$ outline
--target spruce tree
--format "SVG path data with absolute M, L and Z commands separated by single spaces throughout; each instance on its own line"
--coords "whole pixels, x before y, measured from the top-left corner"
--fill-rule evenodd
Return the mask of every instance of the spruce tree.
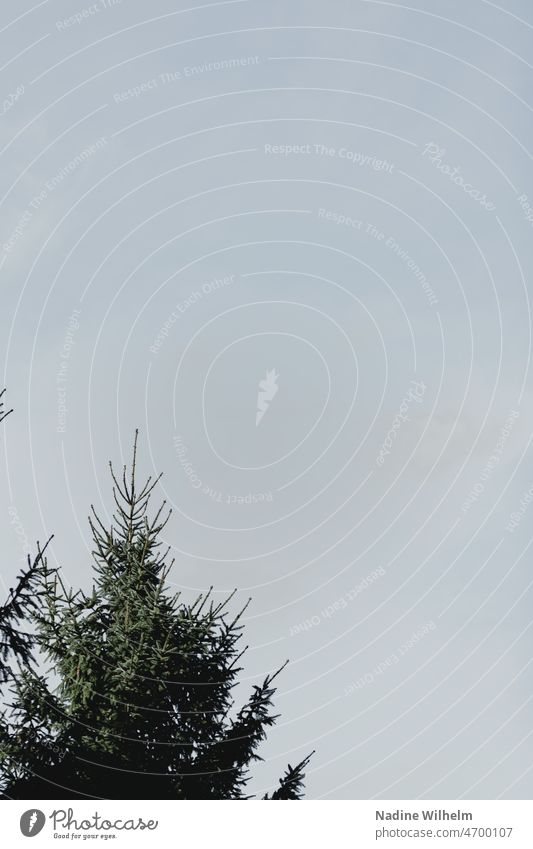
M 0 685 L 6 684 L 14 674 L 11 663 L 15 657 L 26 664 L 33 661 L 32 649 L 34 642 L 34 635 L 24 629 L 23 624 L 30 610 L 37 609 L 39 595 L 42 590 L 40 586 L 40 580 L 46 567 L 44 555 L 46 545 L 42 551 L 37 543 L 38 553 L 33 560 L 28 556 L 27 568 L 21 571 L 17 578 L 15 587 L 9 589 L 8 597 L 4 604 L 0 606 Z M 0 393 L 0 424 L 13 410 L 6 411 L 4 407 L 4 389 Z
M 0 786 L 5 798 L 246 799 L 251 765 L 261 758 L 257 750 L 278 717 L 272 713 L 273 683 L 282 668 L 254 687 L 246 703 L 237 710 L 232 696 L 240 671 L 243 608 L 235 617 L 228 612 L 233 596 L 217 604 L 209 591 L 190 604 L 169 590 L 167 579 L 173 563 L 162 548 L 161 535 L 171 515 L 163 503 L 152 517 L 150 500 L 159 479 L 150 479 L 139 490 L 136 479 L 137 435 L 131 472 L 116 476 L 110 463 L 115 511 L 112 527 L 106 528 L 93 509 L 89 520 L 94 542 L 94 582 L 90 591 L 66 589 L 58 573 L 43 568 L 37 604 L 28 611 L 40 653 L 40 665 L 21 658 L 10 688 L 10 704 L 4 709 L 0 731 Z M 283 775 L 277 789 L 263 799 L 300 799 L 306 759 Z
M 12 679 L 14 674 L 12 664 L 16 658 L 24 664 L 30 664 L 35 661 L 32 652 L 36 639 L 35 634 L 25 629 L 29 622 L 31 610 L 37 611 L 43 591 L 41 580 L 47 568 L 44 552 L 38 545 L 38 553 L 34 560 L 28 555 L 27 568 L 18 575 L 15 587 L 10 589 L 6 602 L 0 606 L 0 685 L 5 683 Z

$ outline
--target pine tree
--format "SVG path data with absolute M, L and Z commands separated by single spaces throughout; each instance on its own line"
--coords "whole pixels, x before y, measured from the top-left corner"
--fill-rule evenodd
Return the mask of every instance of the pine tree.
M 0 732 L 0 764 L 5 798 L 246 799 L 251 764 L 261 759 L 257 749 L 278 717 L 272 713 L 273 682 L 283 667 L 254 687 L 246 703 L 237 710 L 232 696 L 240 670 L 243 609 L 233 618 L 228 612 L 232 597 L 215 604 L 211 590 L 190 604 L 168 590 L 167 579 L 172 564 L 159 539 L 170 517 L 164 503 L 150 519 L 150 500 L 159 478 L 136 488 L 136 436 L 131 474 L 124 469 L 119 480 L 110 465 L 116 510 L 112 527 L 106 528 L 93 509 L 89 519 L 94 541 L 94 582 L 90 592 L 66 590 L 58 573 L 43 569 L 37 606 L 29 611 L 41 656 L 41 666 L 22 661 L 11 683 L 11 704 L 4 710 Z M 288 769 L 269 799 L 299 799 L 302 795 L 303 770 L 309 758 Z

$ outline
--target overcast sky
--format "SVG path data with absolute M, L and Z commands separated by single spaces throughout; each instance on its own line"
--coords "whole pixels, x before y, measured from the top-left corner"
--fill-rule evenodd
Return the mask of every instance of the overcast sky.
M 533 788 L 532 567 L 533 483 L 530 283 L 532 268 L 533 187 L 530 151 L 533 14 L 528 0 L 414 0 L 410 5 L 380 0 L 232 0 L 228 2 L 173 2 L 23 0 L 0 11 L 0 182 L 1 386 L 6 385 L 15 414 L 3 425 L 0 516 L 6 592 L 28 546 L 55 533 L 50 558 L 72 585 L 90 585 L 89 504 L 110 517 L 109 461 L 128 462 L 135 427 L 139 427 L 142 474 L 165 473 L 159 492 L 175 510 L 165 535 L 176 559 L 173 584 L 189 598 L 213 584 L 218 597 L 238 587 L 236 605 L 253 596 L 246 618 L 245 688 L 289 658 L 276 698 L 281 718 L 264 747 L 249 790 L 264 793 L 286 766 L 316 749 L 306 780 L 310 798 L 531 798 Z

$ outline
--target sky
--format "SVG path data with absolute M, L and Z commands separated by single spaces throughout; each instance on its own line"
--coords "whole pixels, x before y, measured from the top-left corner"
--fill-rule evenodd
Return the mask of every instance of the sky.
M 164 538 L 176 559 L 171 584 L 188 599 L 212 586 L 218 599 L 236 588 L 235 608 L 253 598 L 244 618 L 247 651 L 239 697 L 288 658 L 275 698 L 280 720 L 268 735 L 249 790 L 259 794 L 274 787 L 285 766 L 316 750 L 307 772 L 307 796 L 312 799 L 531 798 L 533 787 L 532 549 L 533 491 L 530 282 L 533 220 L 531 66 L 532 10 L 527 0 L 413 0 L 409 5 L 390 0 L 287 0 L 172 3 L 168 0 L 99 0 L 95 3 L 21 0 L 0 10 L 0 256 L 2 377 L 14 413 L 2 426 L 0 527 L 5 563 L 1 585 L 5 595 L 27 552 L 54 533 L 49 560 L 73 587 L 91 583 L 90 504 L 109 522 L 113 510 L 108 463 L 129 463 L 135 428 L 139 428 L 140 474 L 164 474 L 157 492 L 174 510 Z

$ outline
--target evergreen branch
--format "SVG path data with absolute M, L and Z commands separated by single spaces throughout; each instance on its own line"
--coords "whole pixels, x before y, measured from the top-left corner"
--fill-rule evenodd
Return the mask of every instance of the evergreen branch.
M 4 408 L 4 403 L 3 398 L 5 394 L 6 390 L 4 388 L 0 393 L 0 422 L 2 422 L 9 414 L 13 412 L 14 411 L 11 409 L 5 413 Z
M 305 778 L 304 770 L 307 766 L 314 752 L 314 749 L 310 754 L 294 767 L 289 764 L 284 775 L 279 781 L 279 787 L 272 793 L 271 800 L 297 800 L 303 798 L 303 782 Z M 269 799 L 268 795 L 265 795 L 264 799 Z

